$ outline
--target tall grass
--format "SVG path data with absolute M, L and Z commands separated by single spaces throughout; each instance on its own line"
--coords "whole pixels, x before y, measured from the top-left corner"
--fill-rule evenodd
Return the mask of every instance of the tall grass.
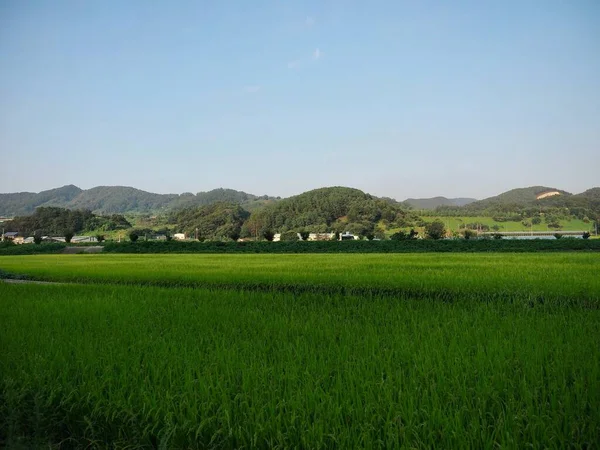
M 0 446 L 61 443 L 63 448 L 456 448 L 594 448 L 600 435 L 600 326 L 600 311 L 548 302 L 542 303 L 486 301 L 486 292 L 480 293 L 480 302 L 457 300 L 451 303 L 397 296 L 362 296 L 120 286 L 110 285 L 66 286 L 0 285 Z M 50 260 L 45 261 L 50 268 L 64 260 Z M 111 260 L 103 260 L 103 270 L 109 271 Z M 123 261 L 112 260 L 116 270 Z

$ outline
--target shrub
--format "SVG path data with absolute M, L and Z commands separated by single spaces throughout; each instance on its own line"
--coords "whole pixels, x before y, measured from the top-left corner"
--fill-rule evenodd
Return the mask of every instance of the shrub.
M 280 240 L 283 241 L 298 241 L 298 236 L 296 232 L 292 231 L 288 231 L 281 233 Z
M 588 232 L 584 232 L 582 236 L 583 239 L 589 239 L 590 237 L 590 233 Z
M 446 232 L 445 228 L 444 223 L 438 220 L 436 220 L 426 225 L 428 226 L 425 227 L 426 235 L 431 239 L 437 240 L 444 237 Z
M 554 237 L 557 239 L 561 239 L 563 237 L 562 234 L 556 233 L 555 232 Z
M 136 242 L 138 240 L 139 236 L 136 231 L 131 231 L 128 235 L 129 238 L 131 242 Z
M 71 231 L 68 231 L 64 233 L 65 241 L 66 243 L 70 243 L 74 235 L 75 234 Z
M 273 231 L 269 230 L 265 230 L 263 233 L 263 237 L 268 241 L 270 242 L 273 241 L 275 233 Z
M 105 240 L 105 236 L 101 234 L 97 234 L 96 237 L 97 242 L 101 243 L 102 242 Z
M 476 237 L 477 233 L 474 231 L 467 229 L 463 232 L 464 239 L 468 240 L 472 238 Z
M 307 231 L 300 231 L 299 233 L 303 241 L 307 241 L 310 233 Z

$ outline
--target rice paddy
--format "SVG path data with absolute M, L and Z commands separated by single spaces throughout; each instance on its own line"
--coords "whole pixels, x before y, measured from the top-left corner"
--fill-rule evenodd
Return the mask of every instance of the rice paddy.
M 595 448 L 600 439 L 600 258 L 594 254 L 254 255 L 47 255 L 0 258 L 0 270 L 36 279 L 76 284 L 39 285 L 0 284 L 0 447 L 18 448 L 296 448 Z

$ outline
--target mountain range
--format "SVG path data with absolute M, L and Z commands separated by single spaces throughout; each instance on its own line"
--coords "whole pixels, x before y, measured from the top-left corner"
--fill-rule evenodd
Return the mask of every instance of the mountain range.
M 220 188 L 205 192 L 176 194 L 160 194 L 152 193 L 130 187 L 118 186 L 100 186 L 85 190 L 73 185 L 67 185 L 62 187 L 36 193 L 27 192 L 0 194 L 0 215 L 9 217 L 32 214 L 37 207 L 54 206 L 72 209 L 87 209 L 99 214 L 132 213 L 158 213 L 208 205 L 219 202 L 240 204 L 245 210 L 252 211 L 262 206 L 279 202 L 281 198 L 264 195 L 259 196 L 235 190 Z M 569 204 L 584 205 L 591 201 L 595 206 L 600 199 L 600 186 L 575 195 L 560 189 L 542 186 L 514 189 L 493 197 L 480 200 L 472 198 L 450 198 L 442 197 L 407 199 L 402 204 L 417 209 L 454 208 L 463 208 L 467 211 L 480 211 L 504 205 L 532 206 L 542 202 L 548 205 L 563 205 L 567 199 Z M 381 198 L 393 204 L 401 203 L 389 198 Z M 543 194 L 551 195 L 547 198 L 537 199 Z
M 228 202 L 244 205 L 245 209 L 250 210 L 278 199 L 274 197 L 265 196 L 258 196 L 235 190 L 219 188 L 207 192 L 175 194 L 160 194 L 152 193 L 130 187 L 120 186 L 100 186 L 85 190 L 73 185 L 68 185 L 62 187 L 36 193 L 25 192 L 17 193 L 0 194 L 0 216 L 16 216 L 32 214 L 36 208 L 52 206 L 73 209 L 87 209 L 99 214 L 132 213 L 156 213 L 179 209 L 208 205 L 217 202 Z
M 416 209 L 434 209 L 440 206 L 463 206 L 472 203 L 478 200 L 474 198 L 448 198 L 441 196 L 430 198 L 409 198 L 404 201 L 411 206 Z

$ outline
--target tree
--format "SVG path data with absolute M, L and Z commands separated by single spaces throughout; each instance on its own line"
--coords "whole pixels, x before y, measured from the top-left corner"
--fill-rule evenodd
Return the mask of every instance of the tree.
M 303 241 L 307 241 L 309 237 L 310 233 L 307 231 L 300 231 L 299 233 Z
M 472 230 L 466 229 L 463 234 L 465 240 L 468 240 L 475 237 L 477 233 Z
M 393 240 L 405 240 L 409 237 L 408 236 L 405 232 L 401 231 L 398 231 L 390 236 L 390 239 Z
M 136 242 L 138 240 L 139 236 L 136 231 L 131 231 L 128 235 L 131 242 Z
M 590 233 L 586 231 L 586 232 L 583 233 L 582 236 L 583 239 L 589 239 L 590 237 Z
M 39 232 L 35 232 L 34 236 L 33 237 L 34 244 L 41 244 L 42 240 L 42 234 Z
M 230 232 L 228 236 L 228 237 L 234 241 L 238 241 L 238 240 L 240 237 L 240 232 L 236 229 L 231 231 Z
M 298 236 L 296 232 L 292 231 L 288 231 L 281 233 L 280 241 L 298 241 Z
M 557 239 L 561 239 L 563 237 L 562 234 L 556 233 L 555 232 L 554 237 Z
M 436 220 L 426 225 L 425 229 L 427 237 L 431 239 L 437 240 L 443 238 L 446 232 L 445 228 L 444 223 L 438 220 Z
M 270 242 L 273 241 L 275 233 L 273 231 L 269 230 L 265 230 L 263 233 L 263 237 L 268 241 Z
M 74 233 L 71 231 L 67 231 L 64 233 L 65 241 L 66 243 L 70 243 L 73 237 L 74 237 Z
M 97 242 L 101 243 L 102 242 L 105 240 L 105 236 L 102 234 L 97 234 L 96 237 Z

